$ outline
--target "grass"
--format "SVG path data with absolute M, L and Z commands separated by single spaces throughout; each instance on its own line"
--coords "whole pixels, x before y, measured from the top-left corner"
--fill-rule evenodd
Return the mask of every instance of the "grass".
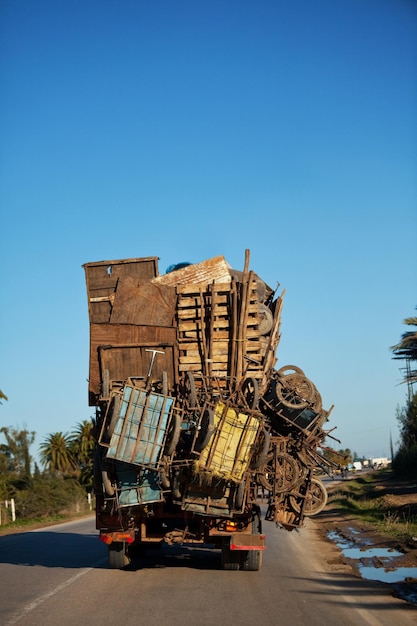
M 10 522 L 0 525 L 0 536 L 13 533 L 36 528 L 73 520 L 95 514 L 93 510 L 88 512 L 85 511 L 77 514 L 61 514 L 29 519 L 18 519 L 14 522 Z
M 342 514 L 348 514 L 361 521 L 380 533 L 396 538 L 402 541 L 408 541 L 417 536 L 417 525 L 416 504 L 404 504 L 403 500 L 395 502 L 391 494 L 395 493 L 395 480 L 390 470 L 381 470 L 357 476 L 338 485 L 334 491 L 329 494 L 329 501 L 333 508 L 337 508 Z M 413 484 L 411 481 L 408 485 L 408 492 Z

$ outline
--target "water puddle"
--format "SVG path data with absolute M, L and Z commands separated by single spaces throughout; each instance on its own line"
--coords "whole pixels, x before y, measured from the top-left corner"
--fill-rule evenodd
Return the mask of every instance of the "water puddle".
M 398 583 L 410 578 L 417 578 L 417 568 L 413 567 L 397 567 L 395 561 L 396 558 L 403 556 L 401 552 L 384 548 L 369 548 L 365 545 L 360 548 L 353 542 L 343 537 L 338 532 L 329 532 L 328 537 L 332 541 L 341 549 L 345 557 L 356 561 L 356 565 L 362 578 L 387 583 Z

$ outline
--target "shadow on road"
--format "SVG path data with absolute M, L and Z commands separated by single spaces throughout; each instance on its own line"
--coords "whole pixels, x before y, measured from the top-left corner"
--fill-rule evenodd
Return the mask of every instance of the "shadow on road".
M 96 534 L 87 535 L 65 532 L 38 531 L 36 532 L 25 532 L 0 537 L 0 563 L 6 563 L 18 565 L 71 568 L 94 567 L 99 560 L 106 557 L 106 547 L 100 543 Z
M 41 566 L 55 568 L 108 568 L 107 559 L 107 547 L 99 541 L 97 534 L 85 535 L 66 532 L 36 531 L 0 537 L 0 563 L 31 566 Z M 160 568 L 183 567 L 194 569 L 214 570 L 220 568 L 220 552 L 205 546 L 170 546 L 163 544 L 159 547 L 149 547 L 144 555 L 132 555 L 131 564 L 124 569 L 131 571 Z
M 126 569 L 131 571 L 147 569 L 187 567 L 186 568 L 205 570 L 216 570 L 220 569 L 221 563 L 220 551 L 201 545 L 197 547 L 185 544 L 169 546 L 166 544 L 162 544 L 158 547 L 149 547 L 143 555 L 133 555 L 131 563 Z

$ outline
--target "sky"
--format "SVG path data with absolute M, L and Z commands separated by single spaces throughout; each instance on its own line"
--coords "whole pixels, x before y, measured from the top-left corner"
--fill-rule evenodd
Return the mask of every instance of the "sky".
M 0 388 L 9 398 L 0 405 L 0 424 L 37 432 L 32 455 L 51 432 L 69 432 L 95 412 L 88 404 L 89 325 L 83 263 L 103 260 L 158 256 L 161 275 L 173 262 L 199 262 L 221 254 L 234 269 L 243 269 L 246 248 L 250 250 L 250 267 L 270 285 L 285 291 L 277 366 L 298 365 L 320 390 L 326 410 L 334 405 L 328 426 L 341 443 L 327 439 L 328 446 L 350 449 L 365 457 L 390 456 L 390 438 L 396 450 L 399 434 L 396 412 L 408 399 L 400 362 L 393 360 L 390 349 L 407 329 L 403 319 L 414 316 L 417 303 L 417 3 L 412 0 L 256 0 L 154 0 L 71 0 L 2 0 L 0 7 L 0 356 Z

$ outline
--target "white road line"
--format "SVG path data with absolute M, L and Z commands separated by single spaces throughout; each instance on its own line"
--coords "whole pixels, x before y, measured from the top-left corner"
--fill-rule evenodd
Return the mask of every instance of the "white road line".
M 25 607 L 16 613 L 5 625 L 8 626 L 16 623 L 25 617 L 43 603 L 72 584 L 77 580 L 93 569 L 94 567 L 89 567 L 76 574 L 47 593 L 42 595 Z M 107 559 L 103 559 L 95 564 L 95 567 L 100 566 L 107 561 Z

